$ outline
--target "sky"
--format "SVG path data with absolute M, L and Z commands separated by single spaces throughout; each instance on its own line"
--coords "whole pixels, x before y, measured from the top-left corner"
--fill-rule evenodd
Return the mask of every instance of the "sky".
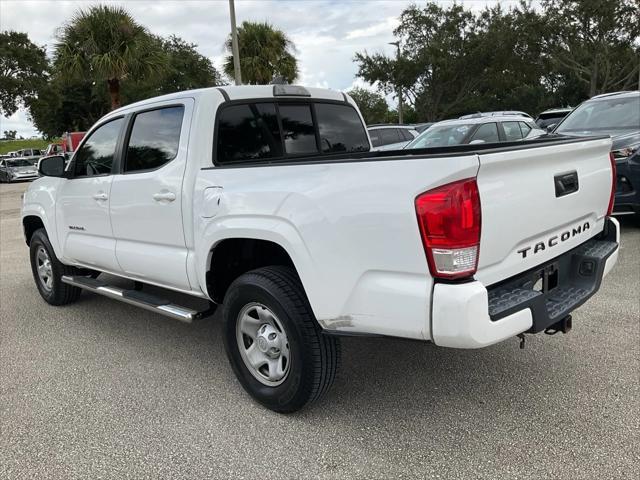
M 397 26 L 400 13 L 412 3 L 427 3 L 422 1 L 402 0 L 236 0 L 236 21 L 266 21 L 285 32 L 295 45 L 300 74 L 297 84 L 329 88 L 346 91 L 355 86 L 371 87 L 355 77 L 358 68 L 352 60 L 356 52 L 381 52 L 392 55 L 396 48 L 387 44 L 394 40 L 392 31 Z M 221 70 L 222 60 L 225 55 L 223 44 L 230 31 L 229 8 L 228 0 L 203 0 L 191 1 L 161 0 L 129 0 L 116 2 L 106 1 L 101 2 L 125 6 L 137 21 L 155 34 L 165 36 L 176 35 L 191 43 L 195 43 L 199 52 L 212 60 L 217 69 Z M 49 55 L 53 52 L 56 30 L 71 18 L 75 11 L 100 2 L 90 1 L 0 0 L 0 30 L 13 30 L 26 32 L 34 43 L 46 46 Z M 26 111 L 21 110 L 9 118 L 0 116 L 0 130 L 18 130 L 18 136 L 30 137 L 38 134 L 29 119 Z M 497 2 L 493 0 L 464 0 L 465 6 L 475 10 Z M 514 1 L 502 1 L 503 6 L 508 7 Z M 451 1 L 439 1 L 444 5 L 451 5 Z

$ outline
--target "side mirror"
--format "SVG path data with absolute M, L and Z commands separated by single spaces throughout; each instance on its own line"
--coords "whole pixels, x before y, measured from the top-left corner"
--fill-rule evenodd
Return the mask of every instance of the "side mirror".
M 65 177 L 65 157 L 58 155 L 42 158 L 38 163 L 38 171 L 41 176 L 58 177 Z
M 551 124 L 546 127 L 546 132 L 548 133 L 552 133 L 555 128 L 558 125 L 555 123 L 553 124 Z
M 480 144 L 485 143 L 485 140 L 479 139 L 475 139 L 477 140 L 473 140 L 468 144 Z

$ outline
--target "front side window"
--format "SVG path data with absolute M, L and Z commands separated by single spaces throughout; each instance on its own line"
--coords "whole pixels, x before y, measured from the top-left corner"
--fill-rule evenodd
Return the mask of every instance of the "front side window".
M 217 161 L 221 163 L 230 163 L 239 161 L 278 157 L 282 156 L 282 147 L 275 106 L 273 103 L 258 103 L 254 104 L 233 105 L 223 109 L 221 113 L 218 127 L 217 150 Z
M 487 123 L 480 126 L 473 136 L 471 141 L 477 140 L 481 140 L 487 143 L 492 143 L 499 142 L 499 137 L 496 123 Z
M 279 110 L 282 122 L 282 126 L 285 150 L 286 154 L 304 154 L 313 153 L 318 151 L 316 143 L 315 130 L 312 118 L 311 107 L 308 103 L 303 105 L 279 105 Z
M 502 124 L 505 135 L 506 141 L 516 141 L 522 139 L 522 133 L 519 126 L 518 122 L 503 122 Z
M 442 147 L 462 144 L 465 140 L 474 126 L 471 124 L 461 124 L 457 123 L 451 124 L 443 123 L 445 124 L 436 124 L 425 130 L 404 148 L 425 148 Z
M 174 106 L 140 113 L 135 115 L 134 121 L 128 144 L 124 172 L 129 172 L 156 169 L 174 159 L 177 154 L 184 111 L 184 106 Z
M 102 125 L 92 132 L 90 136 L 78 151 L 74 154 L 74 176 L 79 177 L 102 175 L 111 173 L 118 138 L 123 122 L 123 118 L 119 118 Z
M 357 152 L 369 150 L 369 145 L 365 131 L 362 123 L 354 108 L 344 105 L 318 103 L 315 106 L 322 152 L 326 153 L 345 152 Z

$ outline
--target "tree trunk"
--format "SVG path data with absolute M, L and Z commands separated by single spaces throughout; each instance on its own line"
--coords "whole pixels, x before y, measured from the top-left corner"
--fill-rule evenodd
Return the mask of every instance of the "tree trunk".
M 597 88 L 598 74 L 599 74 L 598 69 L 598 59 L 596 55 L 593 67 L 591 71 L 590 80 L 590 85 L 589 98 L 595 96 L 598 92 Z
M 119 78 L 107 79 L 109 92 L 111 100 L 111 110 L 115 110 L 121 106 Z

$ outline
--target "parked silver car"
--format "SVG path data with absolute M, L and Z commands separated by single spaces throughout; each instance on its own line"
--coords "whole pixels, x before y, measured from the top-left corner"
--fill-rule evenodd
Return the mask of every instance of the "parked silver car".
M 16 158 L 12 159 L 4 159 L 0 161 L 0 182 L 8 182 L 34 180 L 38 177 L 37 168 L 30 160 L 23 158 Z
M 372 144 L 374 150 L 387 150 L 402 149 L 419 134 L 413 125 L 391 124 L 374 124 L 367 127 Z
M 464 115 L 458 118 L 461 119 L 467 119 L 483 117 L 513 116 L 518 116 L 527 118 L 532 119 L 531 115 L 527 114 L 526 112 L 520 111 L 491 111 L 489 112 L 479 112 L 471 114 Z
M 509 116 L 481 117 L 441 121 L 433 125 L 408 144 L 405 148 L 428 148 L 467 144 L 509 142 L 532 138 L 547 133 L 543 130 L 538 128 L 532 119 L 525 117 Z

